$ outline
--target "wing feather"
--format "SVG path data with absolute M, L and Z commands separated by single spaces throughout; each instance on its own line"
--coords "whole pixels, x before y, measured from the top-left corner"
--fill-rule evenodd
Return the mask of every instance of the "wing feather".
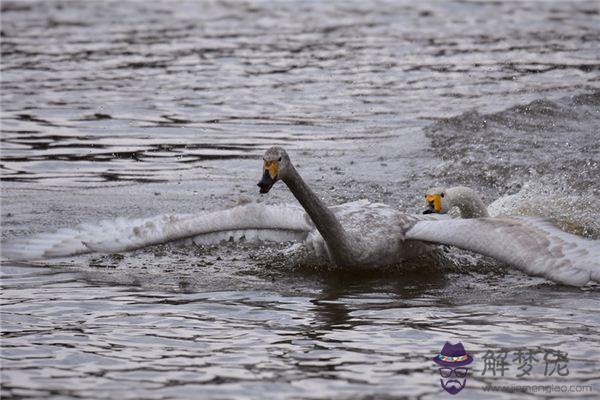
M 419 221 L 406 232 L 407 239 L 420 240 L 441 244 L 451 245 L 492 257 L 523 270 L 529 274 L 543 276 L 556 282 L 580 287 L 591 281 L 600 282 L 600 241 L 588 239 L 567 233 L 554 226 L 550 220 L 541 218 L 519 217 L 459 219 L 440 221 Z
M 228 209 L 200 214 L 170 214 L 141 219 L 120 219 L 101 221 L 96 224 L 83 224 L 71 229 L 63 229 L 50 233 L 43 233 L 26 238 L 12 240 L 2 245 L 2 256 L 12 260 L 34 260 L 70 256 L 94 252 L 112 253 L 131 250 L 151 245 L 189 238 L 193 238 L 196 243 L 213 243 L 223 240 L 244 238 L 258 240 L 276 240 L 281 241 L 302 240 L 313 227 L 302 208 L 296 206 L 282 205 L 277 206 L 252 203 Z

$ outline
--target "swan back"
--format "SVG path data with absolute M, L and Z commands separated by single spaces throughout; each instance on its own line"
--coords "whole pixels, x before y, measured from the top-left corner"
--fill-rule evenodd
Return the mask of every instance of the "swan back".
M 382 203 L 372 203 L 366 199 L 331 207 L 331 209 L 353 243 L 353 263 L 345 266 L 352 267 L 375 267 L 396 264 L 432 250 L 432 246 L 426 244 L 405 240 L 405 231 L 407 226 L 411 226 L 420 220 L 445 218 L 442 216 L 421 216 L 405 214 L 400 212 L 394 208 Z M 316 229 L 308 235 L 306 242 L 307 247 L 317 256 L 321 257 L 325 256 L 333 260 L 328 251 L 325 242 Z

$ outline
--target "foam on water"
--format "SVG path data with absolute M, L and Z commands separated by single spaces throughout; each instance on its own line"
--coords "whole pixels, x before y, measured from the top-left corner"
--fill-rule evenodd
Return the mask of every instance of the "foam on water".
M 571 96 L 553 101 L 542 99 L 495 113 L 483 114 L 476 111 L 469 111 L 458 116 L 438 121 L 426 130 L 435 151 L 443 161 L 433 169 L 433 178 L 447 185 L 464 185 L 476 187 L 489 199 L 491 215 L 517 215 L 544 216 L 553 218 L 567 231 L 596 238 L 600 236 L 600 219 L 597 212 L 600 208 L 600 188 L 597 183 L 600 172 L 600 145 L 597 139 L 597 128 L 600 124 L 600 91 Z

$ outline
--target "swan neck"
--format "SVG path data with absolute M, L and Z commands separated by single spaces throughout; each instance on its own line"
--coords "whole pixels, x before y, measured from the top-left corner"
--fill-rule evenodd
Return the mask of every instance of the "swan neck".
M 352 263 L 352 249 L 345 231 L 337 219 L 335 215 L 321 200 L 304 181 L 296 170 L 292 167 L 290 172 L 287 177 L 283 179 L 286 184 L 294 196 L 299 202 L 310 217 L 323 238 L 332 257 L 334 262 L 338 265 L 347 265 Z
M 449 198 L 451 206 L 459 208 L 462 218 L 472 218 L 489 217 L 487 208 L 477 193 L 472 189 L 465 187 L 457 187 L 446 190 Z

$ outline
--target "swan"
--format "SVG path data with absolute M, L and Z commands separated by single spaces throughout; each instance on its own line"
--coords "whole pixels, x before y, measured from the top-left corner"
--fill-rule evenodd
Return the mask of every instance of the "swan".
M 387 205 L 379 203 L 371 203 L 365 200 L 328 208 L 302 178 L 292 163 L 288 154 L 283 148 L 275 146 L 268 149 L 263 156 L 263 173 L 258 185 L 262 194 L 268 193 L 276 182 L 281 181 L 286 185 L 311 219 L 316 228 L 307 236 L 306 245 L 317 253 L 325 253 L 334 264 L 345 267 L 370 267 L 394 264 L 430 251 L 433 247 L 421 241 L 407 241 L 405 235 L 406 227 L 416 223 L 421 220 L 435 220 L 442 219 L 429 216 L 413 215 L 402 213 Z

